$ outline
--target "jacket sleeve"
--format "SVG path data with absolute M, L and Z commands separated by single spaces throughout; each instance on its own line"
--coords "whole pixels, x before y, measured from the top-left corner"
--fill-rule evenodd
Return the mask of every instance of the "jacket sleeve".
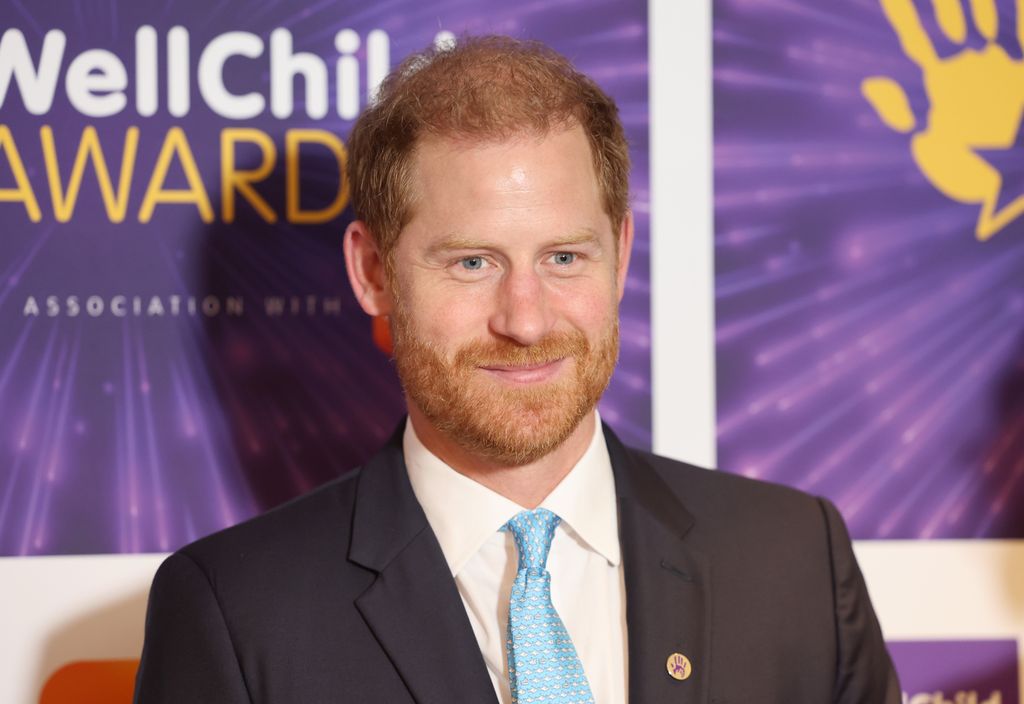
M 250 699 L 228 628 L 212 587 L 205 573 L 192 558 L 181 552 L 172 555 L 162 563 L 155 576 L 150 592 L 146 618 L 144 647 L 136 679 L 134 704 L 250 704 Z
M 832 700 L 836 704 L 900 704 L 902 696 L 897 677 L 868 594 L 867 588 L 852 549 L 852 545 L 845 523 L 835 506 L 825 499 L 819 499 L 825 519 L 832 565 L 837 642 L 837 667 Z

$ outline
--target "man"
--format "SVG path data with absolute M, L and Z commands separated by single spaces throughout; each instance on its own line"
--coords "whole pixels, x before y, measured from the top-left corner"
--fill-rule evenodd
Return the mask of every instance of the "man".
M 195 543 L 168 558 L 154 579 L 135 700 L 141 704 L 172 702 L 433 702 L 727 702 L 898 703 L 898 685 L 842 520 L 831 504 L 788 489 L 699 469 L 627 448 L 599 420 L 595 407 L 612 373 L 618 349 L 617 315 L 633 240 L 626 145 L 614 102 L 563 58 L 538 45 L 491 37 L 410 58 L 392 74 L 351 134 L 349 172 L 357 219 L 346 231 L 344 249 L 352 288 L 367 314 L 389 317 L 396 364 L 408 401 L 409 418 L 391 443 L 359 470 L 268 514 Z

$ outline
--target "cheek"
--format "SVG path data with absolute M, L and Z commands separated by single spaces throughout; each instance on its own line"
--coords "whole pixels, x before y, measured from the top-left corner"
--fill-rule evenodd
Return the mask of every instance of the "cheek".
M 603 329 L 617 314 L 617 291 L 606 282 L 594 280 L 578 281 L 569 280 L 556 287 L 552 287 L 551 301 L 558 313 L 571 325 L 586 332 Z
M 492 306 L 492 297 L 481 290 L 463 286 L 440 285 L 434 286 L 411 287 L 408 300 L 420 335 L 444 346 L 453 343 L 460 344 L 469 340 L 483 337 L 487 331 L 488 316 Z

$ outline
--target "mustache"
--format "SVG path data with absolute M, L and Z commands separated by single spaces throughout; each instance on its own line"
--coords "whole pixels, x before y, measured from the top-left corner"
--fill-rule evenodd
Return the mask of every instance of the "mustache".
M 456 367 L 464 369 L 480 367 L 521 366 L 543 365 L 564 358 L 585 356 L 589 352 L 590 346 L 585 335 L 581 331 L 570 332 L 551 333 L 533 345 L 521 345 L 509 340 L 475 341 L 461 347 L 454 356 L 453 363 Z

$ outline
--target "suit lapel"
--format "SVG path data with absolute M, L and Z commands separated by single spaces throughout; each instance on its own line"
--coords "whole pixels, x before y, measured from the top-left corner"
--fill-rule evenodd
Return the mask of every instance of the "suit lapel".
M 356 601 L 356 607 L 398 671 L 415 701 L 421 704 L 447 704 L 453 701 L 496 702 L 495 694 L 471 626 L 443 554 L 409 483 L 401 448 L 400 430 L 388 445 L 362 469 L 357 490 L 349 559 L 377 573 L 377 579 Z
M 671 701 L 686 704 L 704 703 L 708 701 L 711 597 L 709 593 L 710 567 L 705 556 L 691 547 L 684 538 L 693 526 L 693 517 L 675 497 L 671 490 L 642 456 L 624 447 L 615 435 L 605 426 L 605 436 L 615 477 L 627 600 L 629 696 L 630 704 L 642 704 Z M 690 661 L 692 672 L 687 679 L 679 681 L 669 675 L 666 662 L 675 652 L 684 655 Z

